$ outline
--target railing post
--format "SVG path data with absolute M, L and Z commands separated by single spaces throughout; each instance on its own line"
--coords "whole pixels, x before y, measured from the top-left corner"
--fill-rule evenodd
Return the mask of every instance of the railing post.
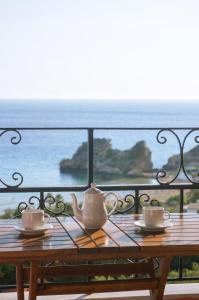
M 139 190 L 135 189 L 135 213 L 138 214 L 139 213 L 140 203 L 139 194 Z
M 42 192 L 40 192 L 40 209 L 42 209 L 43 210 L 45 205 L 44 204 L 44 193 Z
M 180 213 L 182 213 L 184 209 L 184 189 L 180 189 Z M 183 257 L 180 256 L 179 259 L 179 279 L 182 280 L 183 276 Z
M 182 213 L 184 209 L 184 189 L 180 189 L 180 213 Z
M 88 131 L 88 185 L 90 185 L 93 181 L 93 158 L 94 160 L 93 152 L 93 129 L 89 128 Z
M 179 279 L 182 280 L 183 278 L 183 257 L 180 256 L 179 259 Z

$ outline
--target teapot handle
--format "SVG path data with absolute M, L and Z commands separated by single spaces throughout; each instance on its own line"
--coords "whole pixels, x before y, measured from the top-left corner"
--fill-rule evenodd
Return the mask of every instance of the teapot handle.
M 114 195 L 114 196 L 116 199 L 115 203 L 112 209 L 108 214 L 109 217 L 115 210 L 117 206 L 119 198 L 118 200 L 118 198 L 117 194 L 116 194 L 113 192 L 109 192 L 104 195 L 105 198 L 110 195 Z

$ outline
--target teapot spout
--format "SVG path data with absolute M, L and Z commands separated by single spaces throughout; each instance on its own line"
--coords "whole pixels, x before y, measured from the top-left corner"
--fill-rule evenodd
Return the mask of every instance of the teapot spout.
M 71 193 L 72 199 L 72 208 L 75 216 L 81 223 L 82 221 L 82 212 L 78 205 L 78 202 L 75 194 L 73 193 Z

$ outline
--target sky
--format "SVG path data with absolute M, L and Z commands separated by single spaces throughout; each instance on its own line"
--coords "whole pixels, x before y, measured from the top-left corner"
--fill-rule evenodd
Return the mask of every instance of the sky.
M 0 99 L 97 99 L 156 100 L 177 100 L 182 101 L 199 100 L 199 0 L 74 0 L 0 0 Z

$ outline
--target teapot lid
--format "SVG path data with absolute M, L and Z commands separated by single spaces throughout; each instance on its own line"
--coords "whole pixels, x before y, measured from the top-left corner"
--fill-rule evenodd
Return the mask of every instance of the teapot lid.
M 92 184 L 91 182 L 91 187 L 86 190 L 85 193 L 90 194 L 95 194 L 104 193 L 102 191 L 96 188 L 96 184 L 93 182 Z

